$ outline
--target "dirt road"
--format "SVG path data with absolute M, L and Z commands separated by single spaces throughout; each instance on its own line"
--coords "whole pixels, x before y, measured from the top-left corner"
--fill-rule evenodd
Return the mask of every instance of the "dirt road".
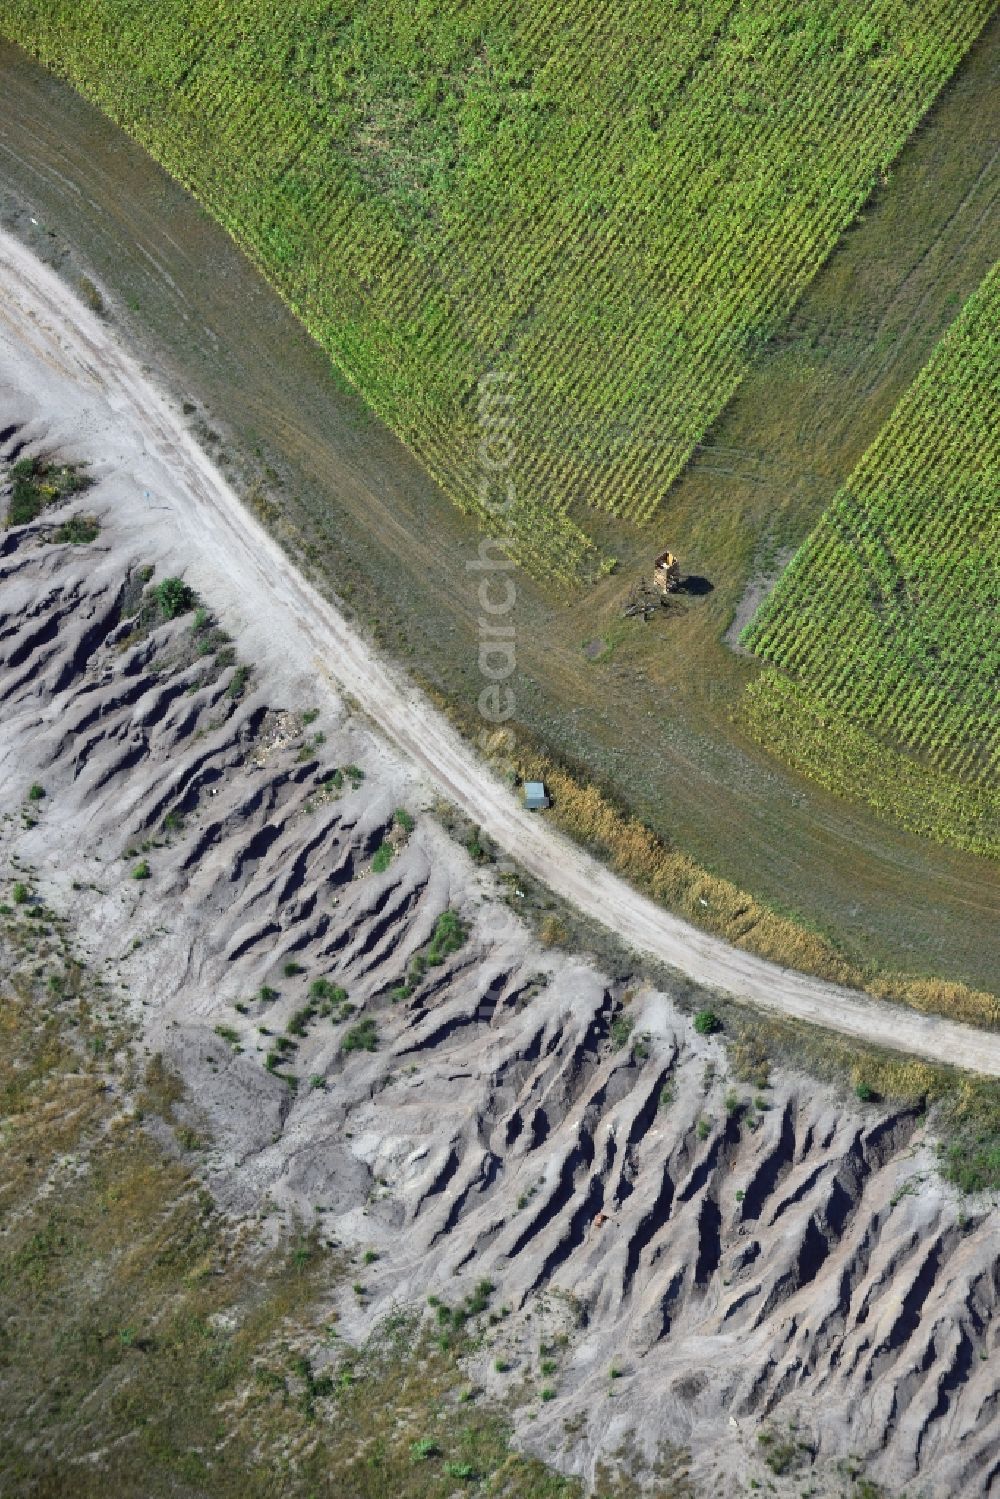
M 63 283 L 12 237 L 0 233 L 0 359 L 10 384 L 39 391 L 49 379 L 54 402 L 62 380 L 85 386 L 94 411 L 93 435 L 101 435 L 104 466 L 113 468 L 119 431 L 135 430 L 157 489 L 142 488 L 142 463 L 137 464 L 136 508 L 147 509 L 150 529 L 168 537 L 174 560 L 231 621 L 239 620 L 241 646 L 282 665 L 287 677 L 311 684 L 313 700 L 320 702 L 323 689 L 347 693 L 361 705 L 388 740 L 420 771 L 428 784 L 466 812 L 525 869 L 592 919 L 608 927 L 631 947 L 738 999 L 878 1045 L 1000 1077 L 1000 1037 L 868 999 L 862 995 L 776 966 L 699 931 L 639 894 L 538 817 L 528 813 L 442 717 L 293 567 L 197 445 L 179 414 L 149 380 L 105 324 L 81 305 Z

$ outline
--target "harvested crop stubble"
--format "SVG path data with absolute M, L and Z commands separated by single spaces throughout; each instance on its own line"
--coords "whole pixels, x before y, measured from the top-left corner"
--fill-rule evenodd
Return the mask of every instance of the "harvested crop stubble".
M 153 11 L 116 1 L 10 0 L 6 29 L 80 87 L 192 189 L 242 245 L 383 419 L 404 439 L 459 506 L 512 536 L 515 555 L 537 573 L 570 579 L 610 566 L 578 523 L 590 504 L 630 518 L 649 518 L 739 383 L 756 348 L 775 330 L 959 62 L 993 9 L 990 0 L 937 0 L 914 9 L 890 0 L 869 3 L 713 0 L 697 7 L 634 1 L 599 14 L 588 0 L 558 0 L 530 8 L 504 0 L 450 0 L 442 5 L 363 4 L 166 1 Z M 511 374 L 511 513 L 496 515 L 484 501 L 479 381 L 490 370 Z

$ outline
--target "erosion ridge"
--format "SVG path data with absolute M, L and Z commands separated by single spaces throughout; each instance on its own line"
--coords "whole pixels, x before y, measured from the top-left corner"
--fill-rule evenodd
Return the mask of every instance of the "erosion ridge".
M 426 813 L 426 786 L 346 705 L 327 694 L 315 719 L 303 684 L 262 665 L 248 677 L 211 620 L 165 619 L 143 605 L 143 565 L 165 548 L 108 463 L 93 489 L 3 536 L 0 552 L 0 770 L 15 808 L 37 782 L 46 795 L 20 818 L 8 810 L 0 840 L 6 868 L 28 872 L 49 901 L 70 913 L 87 960 L 115 978 L 146 1045 L 176 1065 L 215 1142 L 204 1169 L 217 1198 L 238 1214 L 270 1201 L 308 1217 L 321 1204 L 324 1231 L 340 1243 L 377 1250 L 365 1304 L 344 1303 L 341 1325 L 358 1338 L 390 1308 L 455 1297 L 487 1276 L 512 1309 L 477 1377 L 502 1395 L 540 1338 L 557 1349 L 554 1396 L 519 1424 L 523 1441 L 577 1471 L 630 1435 L 651 1455 L 662 1438 L 692 1447 L 694 1475 L 709 1495 L 750 1470 L 799 1493 L 803 1469 L 833 1494 L 837 1462 L 854 1455 L 884 1484 L 918 1481 L 917 1492 L 988 1493 L 999 1475 L 997 1208 L 961 1205 L 937 1177 L 923 1120 L 907 1109 L 863 1108 L 791 1075 L 760 1096 L 731 1078 L 720 1042 L 697 1034 L 666 993 L 646 988 L 629 997 L 590 966 L 540 948 L 500 898 L 498 888 Z M 57 428 L 12 406 L 0 412 L 4 459 L 59 447 Z M 413 966 L 449 909 L 461 920 L 467 940 L 439 962 Z M 99 538 L 84 547 L 57 542 L 54 522 L 83 509 L 101 519 Z M 759 1434 L 786 1442 L 794 1422 L 787 1479 L 764 1469 Z M 346 1033 L 363 1018 L 375 1020 L 377 1050 L 343 1053 Z M 308 997 L 318 976 L 347 994 L 325 1008 Z M 409 836 L 394 836 L 398 806 L 417 814 Z M 379 874 L 371 856 L 387 840 L 394 853 Z M 281 1034 L 294 1041 L 268 1066 L 269 1050 Z

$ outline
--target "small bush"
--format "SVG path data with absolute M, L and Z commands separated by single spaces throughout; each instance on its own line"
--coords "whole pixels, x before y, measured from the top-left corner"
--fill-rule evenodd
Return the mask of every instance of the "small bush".
M 548 1402 L 554 1399 L 556 1395 L 555 1389 L 549 1386 L 541 1388 L 540 1397 L 543 1402 Z
M 426 1461 L 440 1454 L 440 1447 L 431 1437 L 424 1437 L 411 1444 L 411 1455 L 415 1461 Z
M 142 860 L 131 870 L 131 879 L 140 881 L 151 878 L 151 869 L 147 860 Z
M 37 802 L 44 798 L 46 794 L 44 788 L 39 783 L 34 783 L 30 788 L 28 794 L 28 799 L 33 802 Z
M 319 1007 L 320 1013 L 333 1016 L 334 1020 L 340 1020 L 355 1012 L 347 1002 L 347 991 L 343 987 L 335 985 L 323 977 L 311 983 L 309 990 L 310 999 Z
M 476 827 L 469 835 L 465 844 L 467 851 L 475 863 L 485 863 L 489 857 L 488 850 L 483 842 L 482 830 Z
M 179 577 L 169 577 L 162 580 L 153 591 L 162 616 L 168 620 L 179 617 L 194 606 L 195 598 L 194 591 Z
M 341 1050 L 345 1053 L 351 1053 L 359 1051 L 373 1052 L 377 1050 L 378 1040 L 376 1022 L 371 1018 L 365 1018 L 349 1029 L 341 1042 Z
M 624 1047 L 628 1042 L 634 1027 L 634 1021 L 630 1015 L 620 1013 L 611 1020 L 610 1031 L 612 1043 L 618 1050 Z
M 55 539 L 61 543 L 76 545 L 89 544 L 96 539 L 100 531 L 100 525 L 96 517 L 90 516 L 77 515 L 71 517 L 58 528 L 55 534 Z
M 227 695 L 230 699 L 235 700 L 242 696 L 250 675 L 250 668 L 245 665 L 240 665 L 235 670 L 227 689 Z
M 461 949 L 467 939 L 467 932 L 456 912 L 448 909 L 438 917 L 432 937 L 426 950 L 426 962 L 434 967 L 443 964 L 447 956 Z
M 694 1027 L 697 1033 L 703 1035 L 713 1034 L 721 1030 L 721 1022 L 713 1011 L 707 1009 L 698 1012 L 694 1018 Z
M 6 522 L 8 527 L 27 524 L 35 520 L 48 505 L 54 504 L 68 495 L 86 487 L 88 480 L 72 465 L 58 466 L 41 457 L 20 459 L 13 465 L 10 472 L 12 487 Z
M 855 1092 L 857 1098 L 863 1102 L 870 1102 L 875 1100 L 876 1096 L 875 1090 L 866 1082 L 862 1081 L 856 1085 Z
M 697 1134 L 699 1139 L 703 1141 L 708 1138 L 711 1132 L 711 1125 L 707 1119 L 701 1117 L 697 1124 Z
M 278 998 L 278 991 L 265 984 L 260 987 L 258 993 L 260 1001 L 264 1003 L 270 1003 L 274 1001 Z
M 411 814 L 405 809 L 401 807 L 395 810 L 393 817 L 395 825 L 401 828 L 407 833 L 411 833 L 414 829 L 415 825 L 415 821 Z
M 770 1447 L 764 1458 L 767 1467 L 776 1475 L 781 1476 L 786 1474 L 799 1465 L 801 1458 L 800 1450 L 794 1442 L 783 1442 Z
M 379 874 L 385 872 L 391 863 L 393 855 L 393 847 L 384 841 L 375 852 L 371 866 L 373 873 Z
M 305 971 L 302 965 L 294 961 L 284 963 L 283 970 L 284 977 L 290 978 L 300 974 Z

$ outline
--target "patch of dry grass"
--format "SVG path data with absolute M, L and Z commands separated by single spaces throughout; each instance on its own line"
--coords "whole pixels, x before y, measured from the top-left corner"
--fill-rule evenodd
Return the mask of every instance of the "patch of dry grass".
M 549 816 L 564 830 L 595 853 L 617 873 L 672 910 L 730 942 L 777 963 L 866 991 L 874 996 L 991 1029 L 1000 1026 L 1000 997 L 955 982 L 866 970 L 849 961 L 828 939 L 795 921 L 777 913 L 731 883 L 708 873 L 682 852 L 672 849 L 637 819 L 618 810 L 595 785 L 584 785 L 552 758 L 532 750 L 512 738 L 495 737 L 487 748 L 496 757 L 510 757 L 522 779 L 544 780 L 553 800 Z

